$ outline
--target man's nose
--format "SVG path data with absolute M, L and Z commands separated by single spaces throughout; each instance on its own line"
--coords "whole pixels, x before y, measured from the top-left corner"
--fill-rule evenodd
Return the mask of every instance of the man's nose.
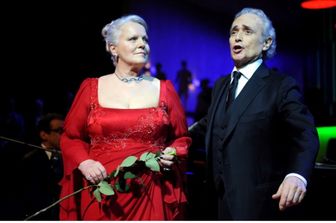
M 141 38 L 139 38 L 137 42 L 137 46 L 140 47 L 144 48 L 146 44 L 146 42 Z
M 242 32 L 240 31 L 238 31 L 235 36 L 235 41 L 241 41 L 242 39 Z

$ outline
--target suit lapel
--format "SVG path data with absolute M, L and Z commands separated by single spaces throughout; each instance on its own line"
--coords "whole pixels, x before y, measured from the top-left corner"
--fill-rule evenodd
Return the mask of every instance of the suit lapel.
M 226 125 L 227 127 L 223 141 L 224 142 L 226 141 L 228 137 L 235 127 L 241 116 L 248 107 L 250 104 L 260 91 L 265 85 L 266 83 L 263 78 L 269 75 L 269 72 L 267 68 L 262 64 L 256 71 L 251 78 L 244 87 L 238 96 L 228 110 L 224 120 L 223 125 Z

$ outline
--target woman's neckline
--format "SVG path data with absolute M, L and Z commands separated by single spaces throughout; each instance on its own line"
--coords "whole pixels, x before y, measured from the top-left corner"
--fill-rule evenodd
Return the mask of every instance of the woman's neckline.
M 158 102 L 156 106 L 145 107 L 141 108 L 124 108 L 106 107 L 102 106 L 99 101 L 98 92 L 99 78 L 96 78 L 96 103 L 99 108 L 110 110 L 139 110 L 152 109 L 156 109 L 160 107 L 160 103 L 162 100 L 162 82 L 163 81 L 159 80 L 159 98 Z

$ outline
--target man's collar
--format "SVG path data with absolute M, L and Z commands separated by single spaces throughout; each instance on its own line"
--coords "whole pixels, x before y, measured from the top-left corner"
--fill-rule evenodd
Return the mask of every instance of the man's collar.
M 45 150 L 45 152 L 47 155 L 49 159 L 51 159 L 52 153 L 52 152 Z M 41 142 L 41 147 L 47 149 L 47 146 L 46 146 L 42 143 Z
M 253 62 L 248 64 L 242 68 L 238 70 L 235 66 L 233 70 L 232 69 L 231 76 L 234 71 L 239 71 L 245 78 L 250 79 L 255 72 L 262 63 L 264 61 L 261 59 L 259 59 Z

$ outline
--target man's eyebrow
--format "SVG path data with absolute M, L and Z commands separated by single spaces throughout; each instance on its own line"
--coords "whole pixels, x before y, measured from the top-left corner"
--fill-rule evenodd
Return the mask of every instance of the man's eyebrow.
M 230 28 L 232 29 L 229 30 L 237 29 L 237 26 L 239 25 L 236 25 Z

